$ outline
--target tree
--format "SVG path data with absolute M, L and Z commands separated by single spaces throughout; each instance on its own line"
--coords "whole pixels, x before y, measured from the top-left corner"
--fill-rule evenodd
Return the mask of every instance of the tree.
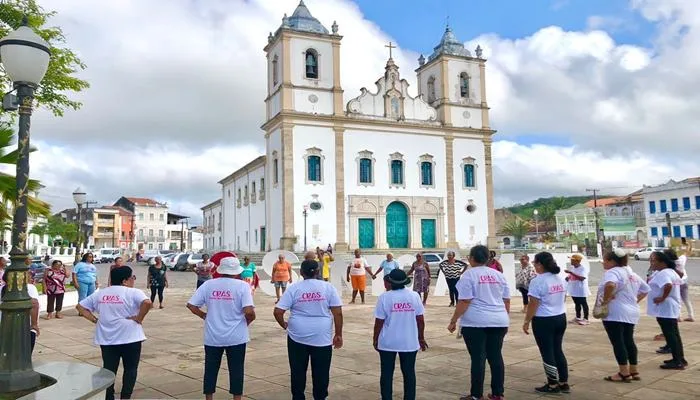
M 78 110 L 82 104 L 69 98 L 68 92 L 79 92 L 89 87 L 88 82 L 73 76 L 79 71 L 85 69 L 85 65 L 73 51 L 65 46 L 65 36 L 59 27 L 45 25 L 50 18 L 56 14 L 54 11 L 46 11 L 38 5 L 36 0 L 5 0 L 0 3 L 0 38 L 4 36 L 21 25 L 23 17 L 27 15 L 29 25 L 44 39 L 51 45 L 51 57 L 47 72 L 35 94 L 37 105 L 49 109 L 55 116 L 63 116 L 66 109 Z M 12 83 L 6 74 L 0 74 L 0 85 L 5 93 L 11 91 Z M 15 114 L 2 113 L 4 123 L 11 122 Z
M 515 217 L 505 222 L 501 230 L 503 233 L 514 237 L 515 245 L 517 247 L 521 246 L 522 239 L 529 231 L 531 227 L 531 223 L 530 222 L 519 217 Z
M 50 216 L 46 224 L 36 224 L 30 231 L 30 233 L 41 235 L 49 235 L 49 242 L 52 244 L 61 237 L 62 246 L 77 240 L 77 224 L 64 222 L 60 217 L 54 216 Z

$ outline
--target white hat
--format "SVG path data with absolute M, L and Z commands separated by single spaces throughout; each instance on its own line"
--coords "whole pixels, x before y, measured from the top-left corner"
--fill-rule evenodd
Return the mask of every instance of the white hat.
M 223 275 L 239 275 L 243 272 L 243 268 L 241 267 L 239 259 L 235 257 L 225 257 L 220 260 L 219 265 L 216 270 L 217 273 Z

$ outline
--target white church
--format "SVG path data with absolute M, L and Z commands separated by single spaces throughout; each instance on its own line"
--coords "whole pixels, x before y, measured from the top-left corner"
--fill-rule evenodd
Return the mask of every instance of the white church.
M 420 56 L 416 71 L 419 95 L 412 97 L 408 92 L 408 82 L 400 76 L 399 67 L 390 56 L 373 89 L 362 89 L 358 96 L 345 103 L 340 68 L 342 38 L 334 21 L 330 31 L 314 18 L 302 0 L 291 16 L 285 15 L 279 28 L 269 36 L 265 51 L 268 65 L 267 74 L 266 120 L 262 126 L 267 152 L 221 180 L 221 198 L 203 207 L 205 248 L 209 251 L 223 249 L 252 252 L 282 249 L 297 251 L 318 246 L 325 248 L 330 244 L 339 251 L 351 249 L 391 249 L 468 248 L 476 244 L 495 245 L 495 230 L 491 148 L 494 131 L 490 127 L 485 82 L 485 61 L 478 46 L 472 54 L 448 27 L 428 58 Z

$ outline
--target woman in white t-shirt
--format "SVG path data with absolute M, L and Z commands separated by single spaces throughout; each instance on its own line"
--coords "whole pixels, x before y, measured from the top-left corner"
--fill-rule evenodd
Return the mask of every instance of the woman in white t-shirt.
M 680 255 L 676 255 L 675 251 L 669 249 L 665 251 L 670 258 L 675 261 L 676 270 L 682 278 L 682 282 L 680 288 L 680 293 L 681 299 L 685 306 L 688 316 L 684 321 L 689 322 L 695 322 L 693 305 L 689 295 L 689 283 L 687 269 L 686 270 L 687 255 L 691 252 L 692 248 L 687 242 L 685 238 L 682 238 L 682 244 L 680 250 Z
M 503 341 L 509 327 L 510 292 L 506 279 L 502 273 L 485 265 L 489 260 L 489 251 L 486 246 L 478 245 L 471 248 L 468 261 L 472 268 L 467 269 L 462 275 L 456 286 L 458 291 L 458 302 L 448 328 L 449 332 L 454 332 L 459 321 L 461 332 L 471 358 L 471 383 L 470 394 L 462 399 L 467 400 L 482 398 L 485 372 L 485 363 L 488 359 L 491 370 L 491 400 L 502 400 L 504 395 L 505 368 L 502 353 Z
M 365 258 L 361 256 L 361 251 L 357 248 L 354 252 L 354 258 L 350 265 L 348 265 L 346 276 L 347 282 L 351 282 L 352 288 L 352 298 L 350 304 L 354 304 L 358 293 L 360 294 L 362 305 L 365 301 L 366 275 L 374 276 Z
M 666 252 L 652 252 L 649 263 L 655 272 L 649 281 L 650 291 L 648 298 L 647 312 L 649 316 L 655 317 L 662 331 L 673 358 L 664 362 L 659 368 L 666 369 L 683 370 L 688 364 L 684 356 L 683 346 L 678 326 L 678 320 L 681 309 L 680 303 L 681 299 L 680 291 L 681 279 L 676 269 L 676 264 Z
M 638 363 L 638 352 L 634 339 L 634 329 L 639 320 L 640 312 L 638 303 L 645 298 L 650 289 L 646 282 L 628 267 L 628 256 L 623 249 L 619 248 L 604 254 L 603 261 L 605 272 L 599 285 L 596 303 L 608 307 L 608 315 L 603 318 L 603 324 L 613 348 L 615 357 L 620 370 L 614 375 L 605 377 L 605 381 L 616 382 L 627 382 L 640 379 L 637 367 Z
M 550 252 L 541 252 L 535 255 L 533 264 L 538 274 L 530 283 L 528 308 L 522 330 L 529 335 L 530 322 L 532 322 L 533 333 L 541 355 L 548 384 L 534 389 L 539 393 L 570 393 L 570 387 L 568 383 L 568 363 L 563 351 L 563 339 L 566 329 L 566 300 L 567 282 L 559 275 L 560 269 Z
M 187 308 L 194 314 L 204 320 L 204 343 L 205 357 L 203 387 L 203 392 L 207 400 L 212 400 L 217 386 L 217 379 L 223 354 L 226 353 L 230 386 L 229 392 L 235 400 L 242 400 L 244 377 L 244 369 L 246 346 L 250 339 L 248 327 L 256 318 L 253 301 L 249 284 L 240 279 L 243 269 L 237 257 L 225 257 L 220 260 L 217 270 L 218 278 L 205 281 L 196 291 L 187 304 Z M 207 312 L 201 311 L 205 305 Z
M 373 342 L 374 347 L 379 353 L 381 366 L 380 385 L 381 399 L 386 400 L 393 400 L 393 378 L 396 358 L 398 354 L 403 378 L 403 400 L 416 400 L 416 386 L 415 363 L 418 350 L 425 351 L 428 346 L 424 338 L 424 308 L 418 293 L 404 288 L 411 282 L 402 269 L 395 269 L 383 277 L 387 291 L 379 296 L 375 310 L 375 318 Z
M 582 325 L 589 325 L 589 307 L 587 302 L 587 298 L 591 293 L 588 284 L 588 279 L 589 271 L 587 267 L 581 264 L 583 257 L 579 254 L 575 254 L 570 257 L 571 268 L 565 271 L 569 275 L 566 279 L 568 283 L 567 288 L 568 293 L 572 298 L 575 304 L 575 309 L 576 317 L 570 322 Z
M 120 358 L 124 368 L 120 399 L 130 399 L 136 381 L 142 346 L 142 342 L 147 339 L 141 324 L 151 308 L 151 302 L 142 290 L 133 288 L 136 277 L 130 267 L 122 266 L 110 270 L 110 286 L 94 293 L 81 301 L 76 307 L 81 316 L 96 324 L 94 341 L 101 349 L 104 368 L 117 374 Z M 114 399 L 114 384 L 106 389 L 106 399 Z
M 306 374 L 309 362 L 311 362 L 313 393 L 313 399 L 327 399 L 333 346 L 337 349 L 341 348 L 343 343 L 342 334 L 342 302 L 335 288 L 328 282 L 318 279 L 321 271 L 319 263 L 314 260 L 303 260 L 300 269 L 303 280 L 289 287 L 275 307 L 273 314 L 275 319 L 282 328 L 288 330 L 287 346 L 290 369 L 292 399 L 303 399 L 306 386 Z M 284 322 L 284 313 L 290 311 L 288 322 Z M 334 326 L 335 332 L 331 334 Z

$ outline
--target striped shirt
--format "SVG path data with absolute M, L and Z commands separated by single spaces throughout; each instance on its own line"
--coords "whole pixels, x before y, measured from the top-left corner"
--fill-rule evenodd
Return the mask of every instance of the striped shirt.
M 463 270 L 467 267 L 467 264 L 462 261 L 455 259 L 453 264 L 450 264 L 448 260 L 442 261 L 439 265 L 440 270 L 442 270 L 444 275 L 446 279 L 459 279 L 461 275 Z

